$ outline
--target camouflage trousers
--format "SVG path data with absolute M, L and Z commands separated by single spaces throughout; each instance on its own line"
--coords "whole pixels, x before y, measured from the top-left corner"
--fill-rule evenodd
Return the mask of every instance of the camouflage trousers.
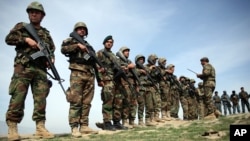
M 179 107 L 179 103 L 180 99 L 178 90 L 176 89 L 170 89 L 171 101 L 172 101 L 171 106 L 171 112 L 170 110 L 171 114 L 171 117 L 178 118 Z
M 71 70 L 70 81 L 70 94 L 74 95 L 78 101 L 70 102 L 69 115 L 68 114 L 69 122 L 69 123 L 71 127 L 78 127 L 79 124 L 82 125 L 88 126 L 89 120 L 90 119 L 88 119 L 91 106 L 91 103 L 93 99 L 94 94 L 94 90 L 95 76 L 93 72 L 89 71 L 84 72 L 82 71 L 75 70 Z
M 47 75 L 45 71 L 40 69 L 37 67 L 32 66 L 24 68 L 21 64 L 17 64 L 14 69 L 14 73 L 11 79 L 11 82 L 9 86 L 9 93 L 11 96 L 9 106 L 6 115 L 6 120 L 14 121 L 15 122 L 20 123 L 22 120 L 24 115 L 25 101 L 30 84 L 31 86 L 31 91 L 33 95 L 34 103 L 34 108 L 32 118 L 35 122 L 36 121 L 46 120 L 45 112 L 46 106 L 46 97 L 48 96 L 49 92 L 49 88 L 47 79 Z
M 207 113 L 205 113 L 205 117 L 206 116 L 214 112 L 215 110 L 212 98 L 213 92 L 215 88 L 216 87 L 212 87 L 204 86 L 204 92 L 205 106 L 207 110 Z
M 155 90 L 154 89 L 151 85 L 151 87 L 146 87 L 146 90 L 144 96 L 145 94 L 145 118 L 147 119 L 151 118 L 151 117 L 154 113 L 154 106 L 153 95 L 156 94 L 151 92 Z
M 113 118 L 113 105 L 115 93 L 115 88 L 114 83 L 111 79 L 110 81 L 104 81 L 104 86 L 102 87 L 101 96 L 101 100 L 103 101 L 102 106 L 103 121 L 106 122 L 108 122 L 112 120 Z
M 153 115 L 155 116 L 159 116 L 159 115 L 161 111 L 161 96 L 158 89 L 152 88 L 154 89 L 150 89 L 150 90 L 152 94 L 153 103 L 154 111 Z
M 203 96 L 198 96 L 197 99 L 198 113 L 198 117 L 199 119 L 203 119 L 205 114 L 205 107 L 204 100 Z
M 123 108 L 122 119 L 126 120 L 127 119 L 131 120 L 135 120 L 136 116 L 137 100 L 136 96 L 136 92 L 130 89 L 129 86 L 130 85 L 123 85 L 122 90 L 121 88 L 121 92 L 124 96 L 123 104 Z
M 126 105 L 126 106 L 129 104 L 125 104 L 123 103 L 126 102 L 124 103 L 128 102 L 126 100 L 128 99 L 125 99 L 125 94 L 124 96 L 125 92 L 124 94 L 125 91 L 123 91 L 124 89 L 123 85 L 119 83 L 116 83 L 114 88 L 115 88 L 113 104 L 113 113 L 112 117 L 113 121 L 120 121 L 122 118 L 123 111 L 124 105 Z
M 138 97 L 137 95 L 138 110 L 137 108 L 138 113 L 137 111 L 138 117 L 138 119 L 143 119 L 144 117 L 145 102 L 146 99 L 145 94 L 145 90 L 140 88 L 139 93 Z
M 198 119 L 197 114 L 198 116 L 197 111 L 198 113 L 197 108 L 197 102 L 195 97 L 190 96 L 187 98 L 188 104 L 188 119 L 190 120 L 194 120 Z
M 188 99 L 186 97 L 182 96 L 180 96 L 180 101 L 183 111 L 183 120 L 188 120 L 188 118 L 189 112 L 188 114 L 189 109 L 188 104 L 189 106 L 188 101 Z
M 171 110 L 171 96 L 169 91 L 169 87 L 166 85 L 162 85 L 161 87 L 160 85 L 161 95 L 160 93 L 161 99 L 161 111 L 162 111 L 166 112 Z

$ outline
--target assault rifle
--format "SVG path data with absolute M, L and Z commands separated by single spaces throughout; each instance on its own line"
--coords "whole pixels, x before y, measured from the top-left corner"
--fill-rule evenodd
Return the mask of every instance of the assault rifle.
M 50 68 L 53 74 L 53 76 L 49 73 L 47 71 L 47 73 L 52 79 L 57 80 L 61 87 L 65 95 L 66 95 L 66 92 L 62 84 L 62 83 L 64 80 L 65 79 L 61 79 L 60 76 L 51 60 L 52 59 L 51 56 L 51 52 L 46 43 L 40 39 L 35 29 L 32 24 L 27 24 L 26 23 L 25 28 L 28 32 L 34 39 L 37 43 L 38 45 L 39 51 L 36 52 L 29 56 L 34 60 L 40 57 L 44 57 L 46 58 L 48 63 L 49 63 Z
M 91 46 L 84 40 L 83 39 L 81 36 L 74 31 L 75 32 L 70 33 L 70 37 L 74 38 L 76 40 L 80 43 L 86 46 L 88 51 L 87 50 L 88 54 L 85 56 L 83 57 L 87 60 L 91 58 L 93 58 L 93 59 L 95 62 L 96 63 L 102 68 L 104 68 L 103 64 L 99 61 L 92 46 Z
M 128 83 L 128 84 L 131 91 L 131 92 L 136 94 L 137 97 L 138 95 L 138 94 L 134 87 L 129 81 L 127 76 L 123 69 L 122 69 L 115 59 L 116 58 L 111 57 L 106 51 L 105 49 L 103 52 L 104 56 L 105 56 L 113 63 L 114 67 L 114 73 L 115 71 L 114 80 L 115 82 L 119 82 L 121 77 L 122 78 Z
M 136 73 L 134 67 L 133 69 L 129 69 L 129 70 L 132 74 L 138 83 L 140 86 L 141 84 L 141 83 L 137 74 Z M 119 50 L 116 54 L 116 56 L 117 56 L 123 61 L 128 63 L 128 59 L 124 57 L 120 51 Z
M 168 77 L 169 80 L 172 85 L 175 84 L 177 87 L 179 92 L 182 93 L 183 91 L 183 90 L 178 80 L 176 80 L 172 74 L 169 74 Z
M 158 88 L 158 87 L 150 75 L 146 69 L 143 65 L 144 64 L 142 64 L 138 61 L 137 60 L 136 64 L 139 68 L 144 70 L 146 73 L 147 78 L 148 78 L 153 85 L 157 88 Z

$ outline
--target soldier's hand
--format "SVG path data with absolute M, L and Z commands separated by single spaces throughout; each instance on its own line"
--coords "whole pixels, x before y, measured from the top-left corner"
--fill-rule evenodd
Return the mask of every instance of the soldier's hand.
M 148 68 L 152 69 L 150 70 L 155 69 L 155 65 L 153 65 Z
M 145 70 L 141 69 L 138 71 L 143 74 L 147 74 L 147 72 Z
M 130 69 L 131 69 L 135 68 L 135 64 L 131 63 L 130 64 L 129 63 L 127 67 Z
M 25 37 L 25 41 L 31 48 L 35 49 L 38 48 L 38 45 L 36 41 L 28 37 L 26 39 Z
M 79 43 L 77 44 L 80 49 L 84 52 L 88 52 L 87 47 L 84 45 Z
M 103 87 L 104 86 L 104 82 L 103 81 L 99 81 L 98 84 L 98 86 Z
M 102 68 L 98 68 L 98 72 L 103 73 L 105 72 L 105 69 L 101 67 Z

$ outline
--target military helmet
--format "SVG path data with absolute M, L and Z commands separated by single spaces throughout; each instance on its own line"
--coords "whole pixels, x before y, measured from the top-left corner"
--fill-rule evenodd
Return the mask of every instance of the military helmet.
M 156 54 L 153 54 L 149 55 L 147 60 L 148 62 L 149 63 L 153 65 L 157 62 L 156 61 L 158 58 Z
M 171 64 L 167 65 L 166 69 L 168 69 L 168 70 L 176 66 L 172 65 L 174 64 Z
M 86 35 L 88 35 L 88 30 L 86 24 L 83 22 L 77 22 L 74 26 L 74 32 L 77 28 L 82 27 L 84 27 L 86 30 Z
M 122 52 L 122 53 L 126 50 L 130 51 L 130 48 L 129 48 L 125 46 L 122 47 L 118 50 Z
M 143 59 L 145 63 L 145 56 L 144 56 L 141 54 L 137 55 L 135 58 L 135 62 L 137 62 L 139 58 L 143 58 Z
M 198 85 L 198 86 L 202 86 L 203 84 L 203 82 L 199 82 Z
M 162 63 L 167 61 L 166 58 L 159 58 L 158 60 L 158 64 L 162 64 Z
M 202 61 L 209 62 L 209 59 L 206 57 L 204 57 L 199 60 Z
M 195 83 L 196 81 L 194 79 L 190 79 L 190 83 Z
M 31 3 L 30 3 L 27 8 L 26 11 L 29 12 L 29 10 L 33 10 L 32 9 L 40 11 L 45 15 L 46 15 L 42 4 L 36 1 L 35 1 Z
M 181 78 L 187 79 L 186 78 L 186 77 L 182 75 L 182 76 L 179 77 L 179 80 L 181 80 Z

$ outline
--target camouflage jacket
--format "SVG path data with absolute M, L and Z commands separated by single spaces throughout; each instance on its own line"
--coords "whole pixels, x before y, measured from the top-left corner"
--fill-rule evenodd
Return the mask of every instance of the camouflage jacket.
M 116 60 L 116 62 L 119 62 L 118 58 L 115 55 L 112 51 L 109 51 L 104 48 L 105 49 L 102 49 L 98 51 L 97 51 L 96 55 L 97 57 L 100 61 L 105 67 L 106 70 L 104 74 L 99 73 L 99 78 L 100 76 L 101 81 L 113 81 L 114 79 L 115 72 L 114 68 L 115 66 L 113 62 L 112 61 L 112 60 Z M 104 51 L 108 54 L 110 58 L 109 58 L 103 54 Z M 118 65 L 120 65 L 119 63 Z
M 88 55 L 87 52 L 83 52 L 77 45 L 79 42 L 72 38 L 68 38 L 64 40 L 61 46 L 61 50 L 62 54 L 63 54 L 67 57 L 69 57 L 69 69 L 72 69 L 82 71 L 91 71 L 89 72 L 94 73 L 94 68 L 93 66 L 95 62 L 90 58 L 86 58 L 85 55 L 87 56 Z M 85 41 L 87 46 L 88 45 L 89 45 L 87 41 Z
M 208 64 L 203 65 L 203 67 L 202 76 L 200 77 L 203 81 L 203 86 L 211 87 L 215 87 L 216 82 L 215 79 L 216 74 L 215 71 L 214 67 L 212 65 L 208 63 Z
M 147 75 L 141 72 L 141 67 L 140 69 L 137 65 L 136 67 L 136 71 L 138 76 L 141 83 L 141 85 L 152 85 L 152 84 L 148 78 Z
M 32 38 L 25 28 L 26 23 L 20 22 L 19 24 L 18 22 L 6 37 L 5 40 L 8 45 L 11 45 L 16 46 L 15 49 L 17 53 L 14 62 L 16 64 L 21 64 L 25 66 L 30 66 L 28 65 L 34 64 L 42 68 L 46 68 L 47 67 L 46 63 L 47 61 L 45 57 L 40 57 L 34 60 L 30 59 L 30 55 L 40 50 L 38 48 L 34 49 L 25 42 L 25 38 Z M 46 28 L 42 27 L 40 29 L 36 29 L 38 35 L 41 41 L 42 41 L 47 45 L 50 50 L 51 55 L 50 53 L 51 58 L 54 58 L 55 45 L 49 32 Z
M 166 72 L 166 68 L 165 67 L 157 66 L 158 70 L 160 71 L 161 75 L 163 78 L 160 78 L 159 81 L 160 86 L 165 86 L 170 87 L 170 82 L 168 78 L 168 74 Z

